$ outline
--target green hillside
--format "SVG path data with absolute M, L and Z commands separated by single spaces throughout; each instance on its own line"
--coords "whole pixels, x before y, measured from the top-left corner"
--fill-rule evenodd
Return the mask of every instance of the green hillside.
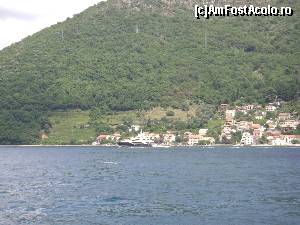
M 38 142 L 39 131 L 50 129 L 49 115 L 58 110 L 80 109 L 85 110 L 95 110 L 101 113 L 148 109 L 158 106 L 170 107 L 178 107 L 186 101 L 196 104 L 202 103 L 215 105 L 220 103 L 231 102 L 242 98 L 246 101 L 263 103 L 276 96 L 287 101 L 296 99 L 300 84 L 300 22 L 299 17 L 300 3 L 296 1 L 278 1 L 277 5 L 292 6 L 296 14 L 291 17 L 237 17 L 215 18 L 208 20 L 198 20 L 194 18 L 194 9 L 177 4 L 169 6 L 159 0 L 137 1 L 130 5 L 119 0 L 110 0 L 98 4 L 71 18 L 43 30 L 1 51 L 0 56 L 0 144 L 21 144 Z

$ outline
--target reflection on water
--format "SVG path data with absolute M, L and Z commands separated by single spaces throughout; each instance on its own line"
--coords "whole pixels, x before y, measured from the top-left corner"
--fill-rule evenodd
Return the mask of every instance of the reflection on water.
M 272 149 L 252 148 L 215 148 L 205 149 L 189 148 L 156 150 L 145 149 L 69 147 L 0 147 L 0 224 L 62 224 L 66 225 L 85 224 L 189 224 L 299 224 L 300 218 L 300 149 L 292 148 L 287 149 L 281 148 Z

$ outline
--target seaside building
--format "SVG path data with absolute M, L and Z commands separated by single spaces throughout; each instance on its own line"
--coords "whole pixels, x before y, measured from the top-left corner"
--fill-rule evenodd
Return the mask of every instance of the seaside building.
M 121 138 L 121 134 L 118 132 L 114 133 L 113 136 L 112 134 L 110 138 L 115 141 L 119 141 Z
M 199 141 L 200 142 L 201 141 L 205 141 L 211 143 L 209 144 L 214 144 L 215 142 L 215 138 L 211 137 L 201 137 Z
M 199 134 L 195 134 L 189 133 L 186 137 L 188 141 L 187 140 L 188 145 L 193 146 L 193 145 L 197 145 L 200 143 L 198 142 L 204 141 L 210 144 L 214 144 L 215 143 L 215 139 L 213 137 L 209 137 L 203 136 Z
M 176 138 L 176 136 L 172 133 L 166 133 L 168 134 L 164 134 L 163 137 L 164 143 L 169 145 L 175 142 Z
M 263 131 L 260 129 L 254 129 L 253 132 L 253 142 L 256 144 L 258 144 L 259 140 L 262 136 L 263 135 Z
M 159 140 L 160 138 L 160 134 L 158 133 L 150 133 L 148 134 L 150 139 L 153 140 Z
M 294 140 L 300 142 L 300 135 L 284 135 L 284 139 L 288 145 L 294 144 L 293 143 Z
M 282 146 L 293 145 L 293 141 L 297 141 L 300 142 L 300 135 L 275 135 L 271 136 L 268 136 L 267 139 L 268 139 L 270 144 L 276 146 Z
M 282 137 L 284 136 L 274 136 L 271 140 L 271 145 L 278 146 L 287 145 L 286 140 Z
M 254 142 L 253 137 L 249 132 L 245 132 L 242 134 L 242 138 L 240 144 L 243 145 L 252 145 Z
M 199 142 L 199 135 L 197 134 L 190 134 L 188 137 L 188 145 L 193 146 L 193 145 L 197 145 Z
M 235 133 L 237 131 L 231 128 L 233 127 L 226 125 L 225 125 L 223 129 L 220 137 L 220 142 L 224 137 L 229 140 L 233 137 L 232 136 L 231 133 Z
M 106 140 L 107 140 L 111 137 L 110 136 L 109 134 L 100 134 L 97 138 L 97 140 L 101 141 L 99 142 Z
M 116 141 L 116 142 L 120 140 L 121 138 L 121 134 L 118 132 L 115 133 L 110 135 L 111 134 L 104 134 L 106 133 L 101 134 L 97 137 L 95 142 L 92 144 L 100 144 L 106 141 Z

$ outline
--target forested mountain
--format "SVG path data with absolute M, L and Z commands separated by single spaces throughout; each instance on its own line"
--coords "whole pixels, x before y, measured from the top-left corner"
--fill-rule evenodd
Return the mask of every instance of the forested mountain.
M 184 1 L 150 0 L 110 0 L 100 3 L 71 18 L 43 30 L 0 51 L 0 144 L 15 144 L 34 143 L 40 130 L 47 125 L 47 117 L 53 110 L 75 108 L 86 109 L 97 108 L 110 111 L 121 111 L 145 109 L 160 105 L 172 105 L 187 100 L 195 103 L 202 102 L 213 104 L 232 102 L 243 97 L 246 101 L 263 103 L 275 95 L 287 101 L 296 98 L 300 83 L 300 24 L 299 15 L 300 5 L 299 1 L 273 0 L 273 4 L 293 7 L 295 14 L 291 17 L 225 17 L 197 20 L 194 16 L 194 8 L 192 4 L 183 4 Z

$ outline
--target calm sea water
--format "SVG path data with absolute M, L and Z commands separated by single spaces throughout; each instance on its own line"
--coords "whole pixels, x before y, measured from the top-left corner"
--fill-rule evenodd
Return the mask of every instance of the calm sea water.
M 292 148 L 187 148 L 154 150 L 150 149 L 69 147 L 0 147 L 0 224 L 6 225 L 15 224 L 75 225 L 80 224 L 111 224 L 148 225 L 167 224 L 174 225 L 223 224 L 238 225 L 271 224 L 300 224 L 300 149 Z

